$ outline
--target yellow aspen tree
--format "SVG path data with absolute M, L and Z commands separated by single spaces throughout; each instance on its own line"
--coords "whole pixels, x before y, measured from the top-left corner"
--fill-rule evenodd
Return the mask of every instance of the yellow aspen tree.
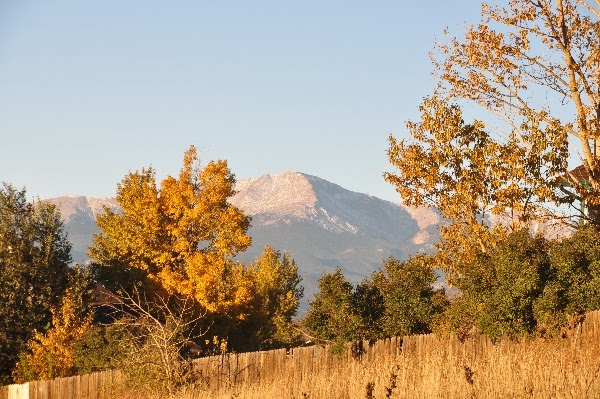
M 556 156 L 555 151 L 558 146 L 562 152 L 566 152 L 566 135 L 554 132 L 555 125 L 549 126 L 543 131 L 532 128 L 525 133 L 536 145 L 527 152 L 514 134 L 503 142 L 494 139 L 486 130 L 483 122 L 465 123 L 460 107 L 448 104 L 436 97 L 426 98 L 420 108 L 422 121 L 407 123 L 413 141 L 409 142 L 390 137 L 389 160 L 397 169 L 395 173 L 385 173 L 386 180 L 395 186 L 406 204 L 414 206 L 428 205 L 437 208 L 449 222 L 441 227 L 440 259 L 446 269 L 453 269 L 456 262 L 470 262 L 477 251 L 485 251 L 510 232 L 519 229 L 533 219 L 545 216 L 543 202 L 559 200 L 545 178 L 550 172 L 555 179 L 559 178 L 558 170 L 564 167 L 565 157 Z M 499 216 L 504 222 L 489 228 L 489 217 Z M 547 138 L 558 137 L 559 142 L 550 142 Z M 538 165 L 546 161 L 543 169 Z
M 114 286 L 108 288 L 125 288 L 135 282 L 146 284 L 149 289 L 158 293 L 178 294 L 194 298 L 202 307 L 211 312 L 243 315 L 243 308 L 249 300 L 249 292 L 242 278 L 243 268 L 232 260 L 233 256 L 250 245 L 252 239 L 247 235 L 250 219 L 242 211 L 229 203 L 230 197 L 234 195 L 235 177 L 228 167 L 226 161 L 212 161 L 201 168 L 196 149 L 192 146 L 185 152 L 181 171 L 177 177 L 168 176 L 158 186 L 153 168 L 148 168 L 128 174 L 117 187 L 117 200 L 123 211 L 116 212 L 106 209 L 104 214 L 99 216 L 97 222 L 101 232 L 95 235 L 89 254 L 101 267 Z
M 28 342 L 29 352 L 21 355 L 21 359 L 13 372 L 13 377 L 17 383 L 21 383 L 32 380 L 44 380 L 75 375 L 77 371 L 75 365 L 74 344 L 81 340 L 92 324 L 92 315 L 82 316 L 78 308 L 78 298 L 74 298 L 72 290 L 68 289 L 60 307 L 52 310 L 52 327 L 45 333 L 35 333 L 34 337 Z
M 527 151 L 536 145 L 528 137 L 529 130 L 521 128 L 524 122 L 533 122 L 528 125 L 543 131 L 547 126 L 551 128 L 546 138 L 556 148 L 555 156 L 564 158 L 561 135 L 567 135 L 570 143 L 569 153 L 581 163 L 585 175 L 567 174 L 570 185 L 575 189 L 575 197 L 588 203 L 590 214 L 581 216 L 589 218 L 595 225 L 600 223 L 596 205 L 600 203 L 600 172 L 598 160 L 600 153 L 597 143 L 600 133 L 600 5 L 597 1 L 583 0 L 509 0 L 505 6 L 491 6 L 482 4 L 482 21 L 468 28 L 463 39 L 452 38 L 440 45 L 434 58 L 439 80 L 439 91 L 446 94 L 449 100 L 467 100 L 475 103 L 501 118 L 509 127 L 501 133 L 512 133 L 521 138 L 521 144 Z M 560 170 L 551 167 L 547 181 L 557 184 L 552 175 L 567 172 L 565 167 Z M 542 159 L 542 166 L 548 165 L 548 159 Z

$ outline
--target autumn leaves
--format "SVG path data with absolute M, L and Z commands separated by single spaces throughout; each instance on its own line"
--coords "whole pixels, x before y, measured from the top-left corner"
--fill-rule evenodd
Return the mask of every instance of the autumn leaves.
M 246 249 L 252 243 L 247 231 L 251 220 L 228 201 L 235 192 L 235 178 L 225 161 L 212 161 L 204 166 L 200 165 L 196 150 L 193 146 L 185 152 L 181 171 L 177 177 L 168 176 L 158 185 L 152 168 L 131 173 L 118 185 L 117 198 L 122 212 L 108 210 L 97 219 L 101 232 L 95 236 L 90 252 L 91 258 L 98 264 L 103 283 L 112 290 L 129 289 L 137 285 L 157 295 L 176 295 L 194 300 L 200 308 L 208 312 L 206 325 L 212 325 L 211 334 L 228 339 L 239 348 L 248 345 L 235 338 L 241 325 L 252 324 L 257 333 L 267 330 L 280 337 L 289 337 L 288 329 L 302 293 L 295 263 L 287 257 L 268 247 L 256 262 L 248 266 L 233 258 L 237 253 Z M 262 337 L 275 346 L 275 337 Z

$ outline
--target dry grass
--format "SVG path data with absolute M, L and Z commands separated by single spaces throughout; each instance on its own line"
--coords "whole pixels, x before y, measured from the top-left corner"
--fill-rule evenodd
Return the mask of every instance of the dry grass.
M 366 346 L 361 360 L 352 359 L 350 349 L 344 359 L 334 357 L 325 349 L 316 347 L 296 348 L 289 353 L 284 350 L 228 355 L 204 358 L 194 361 L 194 371 L 197 382 L 172 395 L 149 395 L 145 392 L 124 392 L 122 373 L 116 371 L 30 383 L 30 392 L 49 393 L 53 395 L 29 396 L 35 398 L 153 399 L 256 398 L 298 399 L 339 398 L 389 399 L 394 398 L 440 398 L 600 398 L 600 312 L 592 312 L 587 315 L 584 323 L 567 338 L 550 340 L 501 341 L 495 344 L 483 336 L 474 336 L 461 343 L 456 337 L 441 337 L 426 335 L 380 341 L 373 346 Z M 6 393 L 0 390 L 0 394 L 6 399 Z
M 415 338 L 414 350 L 406 350 L 395 358 L 391 356 L 370 360 L 341 362 L 330 368 L 325 368 L 305 374 L 292 369 L 258 382 L 241 384 L 223 389 L 191 388 L 172 396 L 172 399 L 236 398 L 240 399 L 277 398 L 285 399 L 349 398 L 484 398 L 600 398 L 600 360 L 598 343 L 581 336 L 570 339 L 547 341 L 501 342 L 495 345 L 484 339 L 463 344 L 451 339 L 439 339 L 432 336 Z

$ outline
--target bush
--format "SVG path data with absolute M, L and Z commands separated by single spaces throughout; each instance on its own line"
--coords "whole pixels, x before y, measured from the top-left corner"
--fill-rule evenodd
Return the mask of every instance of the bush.
M 86 333 L 74 346 L 75 364 L 79 374 L 86 374 L 113 369 L 120 369 L 125 365 L 128 354 L 132 351 L 132 342 L 128 341 L 128 336 L 116 325 L 111 325 L 105 326 L 93 325 Z
M 534 313 L 534 303 L 541 294 L 548 280 L 550 265 L 548 250 L 548 244 L 544 238 L 531 236 L 526 229 L 511 234 L 490 252 L 477 254 L 475 261 L 471 264 L 463 266 L 461 272 L 454 283 L 461 292 L 460 300 L 456 301 L 445 315 L 447 320 L 441 322 L 455 331 L 466 331 L 471 327 L 464 323 L 473 323 L 480 331 L 493 338 L 503 335 L 517 336 L 531 334 L 536 330 L 536 321 Z M 460 313 L 468 314 L 472 317 L 457 317 Z
M 533 335 L 552 336 L 564 332 L 578 323 L 586 312 L 600 309 L 600 234 L 596 228 L 583 225 L 574 235 L 559 241 L 548 241 L 541 237 L 533 237 L 526 229 L 511 234 L 488 253 L 479 253 L 472 264 L 461 265 L 460 272 L 454 282 L 461 293 L 444 314 L 437 327 L 437 332 L 456 332 L 463 337 L 473 326 L 494 339 L 502 335 L 516 336 Z
M 535 312 L 540 334 L 545 335 L 553 335 L 563 332 L 581 320 L 585 312 L 600 309 L 600 235 L 597 229 L 589 225 L 580 228 L 573 236 L 552 244 L 550 251 L 550 278 L 545 286 L 542 294 L 535 305 Z
M 392 258 L 384 262 L 383 270 L 375 273 L 372 278 L 383 298 L 384 312 L 382 319 L 383 331 L 385 336 L 401 336 L 413 334 L 431 333 L 433 323 L 439 314 L 447 307 L 448 303 L 444 290 L 435 290 L 432 285 L 437 280 L 432 264 L 432 257 L 423 255 L 419 255 L 402 262 Z
M 318 339 L 335 343 L 337 349 L 347 342 L 367 340 L 371 341 L 386 337 L 426 333 L 431 332 L 433 323 L 448 305 L 448 301 L 443 290 L 436 290 L 431 286 L 436 280 L 435 272 L 431 267 L 432 259 L 428 256 L 417 256 L 403 262 L 391 258 L 384 263 L 383 269 L 375 273 L 368 279 L 355 286 L 348 282 L 338 268 L 334 273 L 323 275 L 319 282 L 319 291 L 310 305 L 309 310 L 304 320 L 305 327 Z

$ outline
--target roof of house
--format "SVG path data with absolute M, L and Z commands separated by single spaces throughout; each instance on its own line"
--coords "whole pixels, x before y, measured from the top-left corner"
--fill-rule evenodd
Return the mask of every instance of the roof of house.
M 584 183 L 588 181 L 590 175 L 587 169 L 584 165 L 579 165 L 562 176 L 563 185 L 567 185 L 571 184 L 571 180 L 569 174 L 576 178 L 580 183 Z

